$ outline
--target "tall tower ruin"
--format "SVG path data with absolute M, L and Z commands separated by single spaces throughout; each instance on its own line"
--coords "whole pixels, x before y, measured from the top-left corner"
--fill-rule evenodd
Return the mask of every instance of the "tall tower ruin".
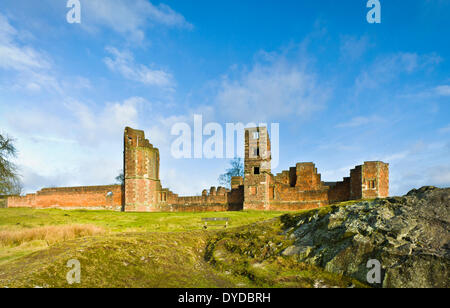
M 144 131 L 140 130 L 135 130 L 126 126 L 124 134 L 124 211 L 151 211 L 151 206 L 157 204 L 157 196 L 159 191 L 161 191 L 161 185 L 159 177 L 159 167 L 160 161 L 159 150 L 152 145 L 145 137 Z
M 245 130 L 245 148 L 244 177 L 244 210 L 255 209 L 262 210 L 269 209 L 270 205 L 269 192 L 271 176 L 271 151 L 270 140 L 267 128 L 265 127 L 258 127 L 254 128 L 249 128 Z

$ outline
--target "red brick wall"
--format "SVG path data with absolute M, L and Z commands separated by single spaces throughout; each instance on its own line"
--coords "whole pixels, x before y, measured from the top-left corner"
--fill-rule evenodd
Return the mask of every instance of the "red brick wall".
M 43 189 L 35 194 L 30 194 L 20 197 L 8 197 L 8 207 L 12 208 L 16 207 L 43 208 L 85 209 L 100 209 L 121 210 L 123 198 L 121 185 L 112 185 L 108 186 L 92 186 L 82 187 L 60 188 L 49 188 Z M 112 193 L 112 196 L 108 196 L 107 193 Z
M 273 200 L 270 200 L 270 205 L 268 209 L 273 210 L 282 211 L 286 211 L 308 209 L 328 205 L 328 187 L 323 187 L 319 189 L 315 190 L 304 191 L 299 189 L 299 187 L 291 187 L 287 185 L 280 183 L 275 183 L 273 187 L 274 189 L 274 195 Z
M 290 172 L 288 171 L 281 171 L 283 172 L 278 174 L 274 177 L 274 181 L 280 183 L 287 185 L 290 185 Z M 295 182 L 294 185 L 295 187 Z
M 335 186 L 331 187 L 330 188 L 328 192 L 328 198 L 330 203 L 339 202 L 350 200 L 350 178 L 348 177 L 343 179 L 345 180 L 341 182 L 337 182 Z
M 252 202 L 248 202 L 247 193 L 245 195 L 245 209 L 261 210 L 291 211 L 314 208 L 328 205 L 328 187 L 324 186 L 321 181 L 321 177 L 313 163 L 300 163 L 293 167 L 288 171 L 284 171 L 276 176 L 270 176 L 268 191 L 269 201 L 266 205 L 258 200 L 260 200 L 258 195 Z M 257 185 L 259 179 L 255 179 Z
M 185 196 L 181 197 L 167 189 L 163 189 L 159 194 L 166 194 L 165 198 L 160 198 L 157 203 L 145 205 L 130 205 L 127 207 L 127 211 L 147 212 L 188 212 L 223 211 L 238 211 L 243 209 L 244 186 L 239 186 L 239 187 L 231 190 L 227 190 L 222 187 L 217 188 L 213 187 L 210 188 L 209 193 L 204 191 L 201 196 Z
M 321 188 L 321 175 L 317 173 L 317 169 L 313 163 L 299 163 L 296 167 L 296 174 L 297 178 L 295 186 L 301 190 L 306 191 L 316 190 Z
M 377 162 L 365 162 L 362 168 L 362 198 L 367 199 L 372 199 L 378 197 L 378 166 L 379 166 Z
M 227 204 L 209 205 L 194 204 L 186 205 L 175 205 L 164 204 L 160 204 L 151 207 L 139 206 L 133 211 L 142 212 L 224 212 L 229 210 Z
M 125 210 L 132 210 L 137 207 L 153 205 L 158 202 L 159 191 L 161 191 L 161 185 L 159 179 L 159 150 L 152 145 L 145 137 L 144 131 L 136 130 L 126 127 L 124 133 L 124 166 L 125 188 Z
M 388 197 L 389 193 L 389 165 L 378 161 L 373 162 L 365 162 L 363 166 L 362 173 L 362 198 L 369 199 L 377 198 Z
M 389 164 L 384 163 L 380 163 L 379 178 L 379 185 L 378 183 L 379 191 L 379 197 L 381 198 L 385 198 L 389 196 Z
M 362 198 L 362 166 L 358 166 L 351 170 L 350 175 L 351 178 L 350 183 L 350 199 L 353 200 L 357 200 Z
M 250 128 L 245 130 L 245 140 L 244 185 L 244 209 L 255 210 L 253 209 L 263 210 L 268 208 L 269 204 L 269 190 L 272 176 L 270 164 L 271 158 L 271 152 L 269 135 L 266 127 L 260 127 L 256 128 Z M 255 173 L 255 168 L 259 168 L 259 174 Z M 258 152 L 254 150 L 258 148 Z

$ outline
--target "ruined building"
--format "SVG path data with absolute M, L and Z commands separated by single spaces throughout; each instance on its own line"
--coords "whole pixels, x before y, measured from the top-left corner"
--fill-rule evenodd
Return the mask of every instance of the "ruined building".
M 246 129 L 245 134 L 245 165 L 244 188 L 244 210 L 292 210 L 307 209 L 325 206 L 331 203 L 350 200 L 380 198 L 387 197 L 389 193 L 389 165 L 382 162 L 365 162 L 363 166 L 358 166 L 350 171 L 350 177 L 344 178 L 343 182 L 323 182 L 313 163 L 299 163 L 293 167 L 274 176 L 271 172 L 271 166 L 270 139 L 266 127 Z
M 249 128 L 245 130 L 245 148 L 244 177 L 232 177 L 230 189 L 213 187 L 202 192 L 201 196 L 181 197 L 161 185 L 159 174 L 160 158 L 159 151 L 146 139 L 143 131 L 127 128 L 124 133 L 124 185 L 95 186 L 64 188 L 46 188 L 34 194 L 7 198 L 7 207 L 55 208 L 72 209 L 102 209 L 147 212 L 168 212 L 187 211 L 191 212 L 210 211 L 251 210 L 274 210 L 291 211 L 320 207 L 335 202 L 360 199 L 382 198 L 389 196 L 389 165 L 382 162 L 367 162 L 350 170 L 350 175 L 341 182 L 323 182 L 313 163 L 300 163 L 293 167 L 276 175 L 271 173 L 271 150 L 269 134 L 266 127 Z
M 218 211 L 237 210 L 242 209 L 243 197 L 243 192 L 242 179 L 237 179 L 238 183 L 236 185 L 235 178 L 231 190 L 220 187 L 213 187 L 208 190 L 204 190 L 201 196 L 181 197 L 167 189 L 162 187 L 159 177 L 159 150 L 152 145 L 145 137 L 144 132 L 126 127 L 124 137 L 124 200 L 123 207 L 125 211 L 144 211 L 148 212 L 161 211 Z

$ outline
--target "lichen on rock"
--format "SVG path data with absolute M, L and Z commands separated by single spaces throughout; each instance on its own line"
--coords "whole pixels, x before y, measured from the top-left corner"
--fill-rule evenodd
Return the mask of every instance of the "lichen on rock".
M 284 251 L 283 255 L 296 255 L 299 262 L 305 262 L 324 268 L 328 271 L 352 277 L 365 282 L 368 270 L 367 262 L 372 259 L 378 260 L 382 267 L 382 284 L 372 286 L 395 287 L 449 287 L 450 244 L 450 188 L 442 189 L 431 187 L 425 187 L 409 192 L 406 196 L 366 201 L 345 206 L 334 206 L 326 215 L 321 215 L 308 213 L 307 217 L 298 217 L 296 227 L 290 229 L 287 234 L 295 243 Z

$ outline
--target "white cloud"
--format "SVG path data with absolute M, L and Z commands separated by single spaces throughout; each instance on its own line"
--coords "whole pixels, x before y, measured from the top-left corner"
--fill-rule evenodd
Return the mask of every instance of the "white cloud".
M 123 134 L 123 129 L 127 126 L 138 126 L 138 105 L 146 103 L 146 100 L 140 97 L 133 97 L 121 102 L 112 102 L 106 103 L 104 107 L 99 111 L 95 111 L 94 108 L 84 103 L 74 100 L 68 100 L 65 104 L 71 113 L 74 120 L 73 126 L 79 130 L 76 134 L 81 144 L 85 144 L 92 145 L 107 141 L 108 139 L 117 138 Z
M 41 54 L 32 48 L 26 46 L 22 46 L 16 45 L 12 42 L 4 42 L 0 44 L 0 68 L 11 70 L 22 71 L 32 69 L 37 69 L 48 68 L 49 65 Z
M 138 126 L 138 109 L 143 105 L 149 103 L 141 97 L 132 97 L 121 102 L 108 102 L 99 108 L 95 105 L 91 105 L 72 99 L 68 99 L 60 106 L 53 107 L 46 105 L 41 108 L 18 108 L 8 111 L 8 117 L 4 125 L 13 136 L 17 135 L 35 142 L 42 143 L 76 143 L 80 146 L 94 148 L 99 145 L 121 137 L 123 130 L 126 126 Z
M 161 25 L 169 27 L 174 27 L 192 29 L 193 27 L 182 15 L 176 12 L 168 6 L 164 4 L 155 5 L 148 1 L 144 0 L 91 0 L 84 1 L 82 7 L 85 17 L 82 22 L 82 26 L 89 25 L 95 25 L 108 27 L 119 33 L 138 41 L 142 40 L 145 35 L 145 29 L 154 25 Z
M 78 142 L 75 140 L 68 139 L 62 138 L 50 137 L 39 135 L 32 135 L 31 134 L 30 139 L 36 142 L 43 142 L 41 141 L 52 143 L 59 143 L 74 144 Z
M 401 160 L 405 159 L 409 155 L 410 151 L 404 151 L 402 152 L 394 153 L 387 156 L 382 159 L 382 161 L 388 162 L 390 163 Z
M 322 109 L 330 96 L 331 89 L 319 83 L 317 75 L 307 70 L 304 65 L 289 63 L 282 57 L 271 57 L 274 59 L 264 64 L 257 63 L 250 71 L 243 71 L 238 79 L 232 80 L 228 77 L 224 77 L 220 85 L 216 99 L 217 109 L 233 119 L 244 121 L 264 121 L 270 118 L 286 117 L 292 115 L 305 117 L 318 110 Z
M 450 86 L 448 85 L 443 85 L 435 88 L 435 93 L 441 96 L 450 96 Z
M 367 51 L 370 46 L 369 40 L 367 36 L 363 36 L 359 38 L 351 36 L 345 36 L 341 38 L 341 47 L 340 45 L 341 58 L 345 59 L 356 60 L 362 57 L 365 52 Z
M 120 73 L 124 77 L 133 81 L 139 82 L 145 85 L 152 86 L 156 86 L 164 88 L 170 88 L 174 86 L 173 78 L 171 74 L 162 70 L 152 69 L 148 66 L 136 64 L 133 55 L 127 51 L 120 51 L 112 47 L 107 47 L 106 49 L 114 58 L 105 57 L 104 61 L 108 68 L 112 71 Z
M 196 196 L 201 195 L 202 189 L 209 189 L 216 182 L 215 178 L 208 175 L 209 178 L 205 180 L 204 176 L 200 174 L 190 174 L 186 172 L 182 172 L 183 168 L 182 164 L 179 165 L 180 168 L 174 168 L 170 167 L 161 169 L 161 178 L 162 184 L 165 188 L 169 188 L 173 192 L 181 196 Z
M 439 129 L 439 132 L 443 134 L 448 133 L 450 132 L 450 124 L 446 126 Z
M 390 164 L 390 187 L 391 195 L 402 195 L 414 188 L 418 188 L 431 185 L 440 186 L 450 186 L 450 182 L 449 178 L 450 172 L 450 168 L 448 158 L 450 153 L 448 143 L 442 142 L 433 142 L 429 143 L 421 142 L 417 142 L 404 149 L 383 158 L 384 161 Z M 424 161 L 429 163 L 423 164 Z
M 49 108 L 26 110 L 15 109 L 10 112 L 4 127 L 9 133 L 16 138 L 19 155 L 17 160 L 27 193 L 49 185 L 65 186 L 78 185 L 95 185 L 110 184 L 114 182 L 114 178 L 122 167 L 123 130 L 125 126 L 140 127 L 139 118 L 139 108 L 149 103 L 140 97 L 132 97 L 121 102 L 110 102 L 100 106 L 89 104 L 74 100 L 68 100 L 53 110 Z
M 384 84 L 386 84 L 405 74 L 411 74 L 421 69 L 424 69 L 432 67 L 442 61 L 440 57 L 434 54 L 420 55 L 416 53 L 397 53 L 377 58 L 369 67 L 361 72 L 356 79 L 355 83 L 356 87 L 356 93 L 360 93 L 366 89 L 375 89 Z
M 448 85 L 439 85 L 441 86 L 428 87 L 420 91 L 399 95 L 400 98 L 419 100 L 423 100 L 438 99 L 441 97 L 446 97 L 450 96 L 450 86 Z
M 430 176 L 431 182 L 430 180 L 431 185 L 441 186 L 444 187 L 450 187 L 450 166 L 437 166 L 439 167 L 432 168 L 430 172 Z
M 195 194 L 215 183 L 218 176 L 207 169 L 202 169 L 204 161 L 177 160 L 172 157 L 170 150 L 171 142 L 175 137 L 170 135 L 171 127 L 176 123 L 182 122 L 191 123 L 193 118 L 187 115 L 171 116 L 164 116 L 158 113 L 152 115 L 149 122 L 145 122 L 146 115 L 140 116 L 143 110 L 153 109 L 149 102 L 140 97 L 132 97 L 123 101 L 100 104 L 89 103 L 70 99 L 61 104 L 54 110 L 50 107 L 12 110 L 3 128 L 16 138 L 19 155 L 17 162 L 20 168 L 26 192 L 33 192 L 44 187 L 55 186 L 107 185 L 114 182 L 114 178 L 122 167 L 123 157 L 123 128 L 127 126 L 144 130 L 149 141 L 161 150 L 161 176 L 162 184 L 177 193 L 187 195 Z M 194 175 L 189 172 L 191 165 L 197 163 L 202 171 Z
M 3 125 L 9 132 L 15 136 L 17 135 L 22 136 L 36 136 L 34 135 L 45 136 L 57 133 L 59 134 L 52 137 L 62 136 L 59 133 L 63 132 L 68 123 L 56 115 L 56 112 L 49 112 L 45 110 L 48 108 L 39 108 L 39 106 L 35 106 L 33 107 L 17 107 L 7 112 L 8 116 Z
M 0 14 L 0 43 L 4 43 L 11 42 L 12 38 L 16 36 L 19 32 L 12 26 L 4 15 Z
M 370 124 L 377 123 L 383 120 L 379 117 L 374 115 L 375 116 L 365 117 L 361 116 L 352 118 L 352 119 L 347 122 L 338 124 L 336 127 L 341 128 L 352 128 Z
M 52 66 L 50 60 L 46 54 L 31 47 L 23 44 L 18 41 L 19 31 L 11 25 L 6 17 L 0 13 L 0 68 L 6 71 L 9 75 L 7 87 L 13 89 L 19 90 L 24 89 L 34 91 L 44 88 L 60 91 L 60 87 L 56 78 L 48 71 Z
M 6 90 L 20 91 L 24 90 L 34 92 L 45 90 L 59 94 L 64 95 L 64 90 L 73 89 L 90 88 L 90 81 L 85 78 L 77 76 L 73 77 L 59 76 L 55 71 L 52 60 L 48 54 L 31 46 L 27 45 L 23 42 L 23 37 L 27 37 L 30 35 L 25 35 L 20 31 L 12 26 L 7 18 L 0 13 L 0 71 L 4 71 L 6 77 L 0 86 Z

